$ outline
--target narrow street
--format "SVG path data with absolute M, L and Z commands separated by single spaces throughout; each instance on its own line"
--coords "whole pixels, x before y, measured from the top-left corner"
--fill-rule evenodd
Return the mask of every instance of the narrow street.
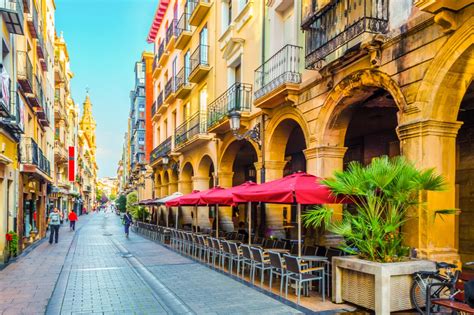
M 67 227 L 61 227 L 59 245 L 49 245 L 46 240 L 26 255 L 19 258 L 0 272 L 0 314 L 182 314 L 229 314 L 230 310 L 234 314 L 292 314 L 301 312 L 274 299 L 242 283 L 176 253 L 158 244 L 132 233 L 129 239 L 124 238 L 119 217 L 110 213 L 101 213 L 81 217 L 75 233 L 69 231 Z M 37 308 L 40 304 L 44 309 Z

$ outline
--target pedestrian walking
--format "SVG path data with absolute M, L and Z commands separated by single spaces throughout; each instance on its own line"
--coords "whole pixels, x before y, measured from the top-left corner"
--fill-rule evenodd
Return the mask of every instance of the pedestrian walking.
M 128 239 L 129 236 L 129 230 L 130 226 L 133 222 L 132 216 L 131 215 L 128 210 L 127 210 L 123 218 L 123 221 L 125 230 L 125 234 Z
M 53 242 L 53 236 L 56 244 L 57 242 L 58 244 L 58 237 L 59 229 L 61 222 L 61 217 L 59 213 L 59 209 L 58 208 L 54 208 L 53 213 L 52 211 L 49 215 L 48 222 L 50 229 L 50 234 L 49 243 L 52 244 Z
M 76 231 L 75 230 L 75 224 L 78 219 L 77 215 L 74 211 L 70 211 L 69 216 L 68 214 L 68 218 L 70 223 L 70 230 Z

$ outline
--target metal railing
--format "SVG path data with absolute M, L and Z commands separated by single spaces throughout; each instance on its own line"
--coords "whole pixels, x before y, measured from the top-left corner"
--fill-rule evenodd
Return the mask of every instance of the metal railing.
M 318 62 L 339 48 L 350 43 L 355 38 L 364 33 L 386 33 L 388 30 L 389 8 L 389 0 L 360 0 L 356 1 L 338 0 L 334 0 L 320 11 L 314 12 L 315 6 L 307 13 L 304 21 L 302 27 L 305 32 L 306 44 L 306 67 L 311 68 Z
M 194 11 L 198 6 L 201 3 L 209 3 L 209 0 L 188 0 L 188 8 L 190 15 L 192 15 Z
M 191 31 L 191 27 L 189 24 L 189 18 L 190 14 L 188 13 L 183 13 L 179 19 L 177 23 L 176 32 L 176 36 L 178 37 L 185 31 Z
M 151 116 L 153 117 L 156 113 L 156 100 L 155 100 L 152 105 L 151 112 Z
M 283 84 L 288 83 L 301 83 L 300 62 L 300 53 L 302 48 L 298 46 L 288 44 L 286 45 L 263 63 L 260 67 L 255 70 L 255 98 L 260 98 Z
M 158 63 L 164 53 L 164 47 L 165 41 L 163 40 L 160 45 L 158 51 Z
M 155 148 L 152 151 L 150 155 L 150 163 L 154 162 L 160 158 L 165 156 L 169 154 L 171 151 L 172 137 L 168 137 L 168 138 Z
M 153 65 L 152 66 L 154 72 L 158 66 L 158 62 L 159 58 L 157 57 L 159 57 L 157 53 L 154 57 L 153 61 Z
M 177 35 L 177 21 L 176 19 L 172 19 L 171 22 L 168 27 L 166 31 L 166 43 L 169 43 L 172 37 Z
M 48 175 L 50 175 L 50 163 L 48 159 L 44 156 L 43 152 L 36 142 L 35 142 L 33 138 L 29 137 L 22 137 L 20 144 L 20 163 L 25 164 L 29 164 L 37 166 L 39 169 Z
M 163 91 L 161 91 L 158 96 L 156 100 L 156 108 L 155 112 L 159 110 L 159 109 L 163 103 Z
M 189 84 L 189 80 L 188 79 L 190 71 L 190 69 L 186 67 L 182 67 L 178 72 L 175 79 L 175 90 L 179 90 L 180 88 Z
M 209 128 L 220 123 L 223 119 L 227 118 L 228 113 L 233 111 L 246 112 L 250 112 L 251 108 L 252 100 L 252 85 L 244 83 L 235 83 L 225 92 L 213 101 L 208 107 L 207 123 L 207 127 Z
M 38 27 L 38 13 L 34 3 L 32 3 L 30 12 L 27 17 L 28 21 L 28 22 L 33 24 L 34 32 L 32 32 L 32 36 L 35 38 L 37 37 L 39 32 Z
M 33 67 L 30 59 L 27 52 L 23 51 L 18 51 L 17 54 L 17 75 L 19 80 L 27 80 L 31 87 L 33 84 Z
M 186 121 L 176 128 L 175 133 L 175 147 L 182 145 L 190 140 L 195 136 L 199 134 L 203 134 L 207 133 L 206 122 L 206 111 L 198 111 L 187 119 Z
M 167 99 L 171 94 L 175 92 L 174 84 L 174 80 L 172 76 L 166 83 L 164 93 L 164 99 Z
M 190 61 L 191 65 L 191 74 L 199 65 L 205 66 L 209 66 L 209 62 L 208 58 L 209 52 L 209 46 L 200 44 L 194 51 L 191 55 Z

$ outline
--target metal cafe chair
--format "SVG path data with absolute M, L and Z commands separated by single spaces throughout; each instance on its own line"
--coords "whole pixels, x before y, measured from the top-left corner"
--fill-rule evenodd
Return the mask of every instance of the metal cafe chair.
M 241 274 L 240 273 L 240 266 L 242 261 L 242 264 L 245 259 L 243 256 L 236 243 L 232 242 L 228 242 L 231 254 L 230 265 L 230 273 L 232 276 L 233 270 L 233 263 L 236 262 L 237 264 L 237 275 Z
M 308 284 L 314 281 L 319 281 L 321 289 L 323 302 L 325 301 L 325 275 L 324 273 L 325 267 L 319 267 L 309 268 L 302 270 L 300 260 L 298 257 L 293 256 L 289 255 L 284 255 L 287 269 L 285 296 L 287 299 L 288 295 L 288 288 L 289 280 L 294 280 L 296 285 L 297 300 L 297 304 L 300 304 L 301 286 L 306 292 L 308 289 Z M 319 274 L 312 274 L 312 272 L 316 272 Z
M 282 295 L 283 285 L 287 273 L 284 262 L 280 253 L 269 251 L 270 264 L 272 268 L 270 270 L 270 279 L 269 283 L 271 293 L 272 291 L 272 286 L 273 274 L 280 276 L 280 296 Z
M 252 280 L 252 284 L 254 284 L 255 280 L 255 273 L 256 269 L 260 269 L 260 286 L 263 287 L 264 278 L 264 274 L 266 270 L 270 270 L 273 268 L 272 267 L 269 260 L 264 258 L 263 251 L 261 248 L 257 247 L 251 247 L 251 249 L 253 257 L 253 267 Z
M 249 245 L 241 245 L 240 247 L 242 251 L 243 258 L 244 258 L 242 262 L 242 278 L 244 278 L 245 274 L 245 267 L 248 266 L 249 268 L 249 276 L 251 279 L 253 272 L 253 259 L 251 250 Z
M 231 258 L 232 254 L 230 250 L 230 246 L 228 242 L 224 240 L 221 240 L 220 243 L 222 247 L 221 258 L 221 266 L 223 270 L 224 269 L 225 263 L 226 258 L 228 262 L 228 268 L 230 271 Z

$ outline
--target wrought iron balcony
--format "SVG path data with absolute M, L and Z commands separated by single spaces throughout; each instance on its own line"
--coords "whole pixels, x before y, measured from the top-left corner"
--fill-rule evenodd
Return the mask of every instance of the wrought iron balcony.
M 32 3 L 30 11 L 28 14 L 27 19 L 28 28 L 30 33 L 33 38 L 37 38 L 39 32 L 38 29 L 38 13 L 34 3 Z
M 188 0 L 188 9 L 190 14 L 189 23 L 189 24 L 193 26 L 198 26 L 202 21 L 210 9 L 211 5 L 212 5 L 210 0 Z
M 213 101 L 208 107 L 207 124 L 207 128 L 210 129 L 218 125 L 228 118 L 227 117 L 228 113 L 233 111 L 246 112 L 251 112 L 252 96 L 252 85 L 244 83 L 235 83 L 225 92 Z
M 36 168 L 38 169 L 50 177 L 50 163 L 48 159 L 44 155 L 41 149 L 32 137 L 22 137 L 20 143 L 20 161 L 25 167 L 22 171 L 31 172 L 35 172 Z
M 151 116 L 153 117 L 156 113 L 156 100 L 155 100 L 152 105 L 151 110 Z
M 164 102 L 170 102 L 174 97 L 175 89 L 174 78 L 172 77 L 170 78 L 169 78 L 165 86 L 164 95 Z
M 34 108 L 43 106 L 42 105 L 43 97 L 43 90 L 40 82 L 37 76 L 35 74 L 33 82 L 33 94 L 29 94 L 28 97 L 29 102 L 30 106 Z
M 158 112 L 159 112 L 161 105 L 162 107 L 163 101 L 163 91 L 161 91 L 155 101 L 154 109 L 155 107 L 154 113 L 153 115 L 157 113 Z
M 162 66 L 167 58 L 169 54 L 168 53 L 165 49 L 165 40 L 163 40 L 160 45 L 158 51 L 158 66 Z
M 288 44 L 267 60 L 260 67 L 255 70 L 255 98 L 257 99 L 266 95 L 281 86 L 290 83 L 297 84 L 301 83 L 300 62 L 300 53 L 302 48 L 298 46 Z
M 356 1 L 338 0 L 334 0 L 329 4 L 318 11 L 316 5 L 317 0 L 312 0 L 311 5 L 307 5 L 303 14 L 303 20 L 302 27 L 305 32 L 306 43 L 305 64 L 306 68 L 311 69 L 318 68 L 320 63 L 324 60 L 328 63 L 340 57 L 347 51 L 359 44 L 369 35 L 386 33 L 388 30 L 389 6 L 389 0 L 360 0 Z
M 58 139 L 56 139 L 54 145 L 54 150 L 56 163 L 66 163 L 68 160 L 68 152 L 66 144 L 62 140 Z
M 0 0 L 0 11 L 2 14 L 8 31 L 13 34 L 24 35 L 23 24 L 23 7 L 22 0 Z
M 189 18 L 190 14 L 188 13 L 183 13 L 179 19 L 177 23 L 177 29 L 175 47 L 180 50 L 184 49 L 189 42 L 192 36 L 191 27 L 189 23 Z
M 158 63 L 159 59 L 159 55 L 157 54 L 154 55 L 154 56 L 152 68 L 153 70 L 153 76 L 156 77 L 157 77 L 157 76 L 159 72 L 160 69 L 161 71 L 161 68 Z
M 192 88 L 192 86 L 190 82 L 189 81 L 189 77 L 190 69 L 187 67 L 182 67 L 178 72 L 175 78 L 175 89 L 176 93 L 175 94 L 176 98 L 183 99 L 187 97 L 187 96 L 190 92 Z
M 200 134 L 207 134 L 206 121 L 206 112 L 202 111 L 198 111 L 190 117 L 184 122 L 176 128 L 175 133 L 175 146 L 176 148 L 180 147 L 184 145 Z
M 160 144 L 155 148 L 152 151 L 150 155 L 150 164 L 152 164 L 158 160 L 159 159 L 167 155 L 171 152 L 172 138 L 173 137 L 168 137 L 167 139 Z
M 191 72 L 189 75 L 189 81 L 195 83 L 200 82 L 203 77 L 207 75 L 210 70 L 209 61 L 209 46 L 200 44 L 194 51 L 191 55 L 190 60 L 191 68 Z
M 24 93 L 32 93 L 34 84 L 33 81 L 33 67 L 30 59 L 27 52 L 23 51 L 17 51 L 17 77 L 19 84 L 21 88 Z
M 172 19 L 166 31 L 166 46 L 168 51 L 172 50 L 177 36 L 177 21 L 176 19 Z

